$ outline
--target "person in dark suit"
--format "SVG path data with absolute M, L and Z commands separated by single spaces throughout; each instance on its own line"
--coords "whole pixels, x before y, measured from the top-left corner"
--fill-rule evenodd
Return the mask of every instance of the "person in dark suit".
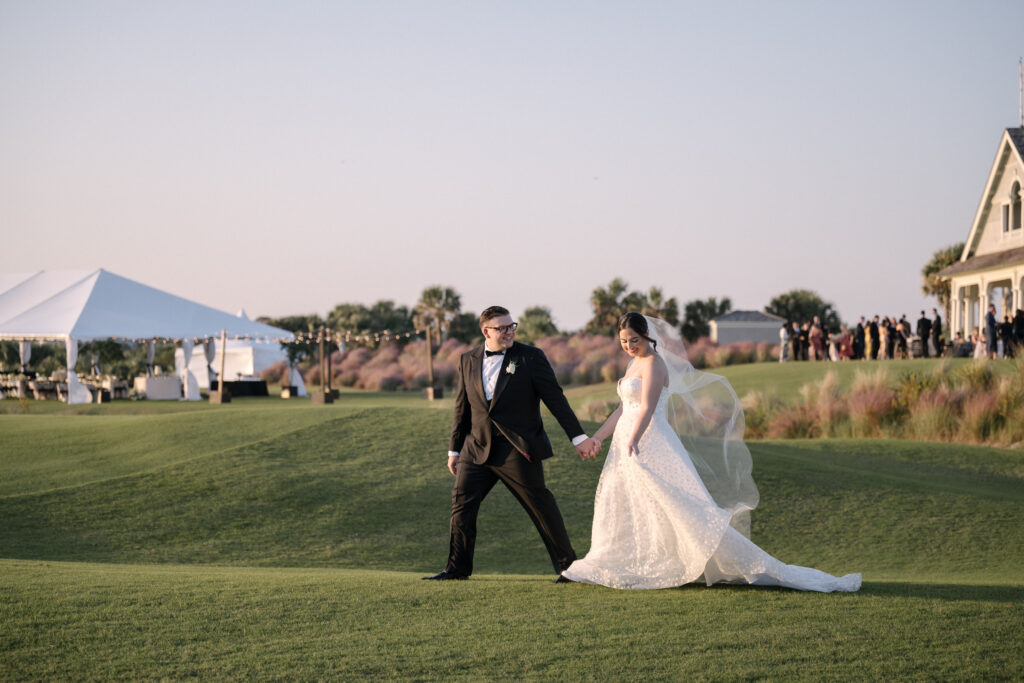
M 909 343 L 913 333 L 910 322 L 906 318 L 906 314 L 901 314 L 900 320 L 898 325 L 902 330 L 902 345 L 901 349 L 902 357 L 906 358 L 910 358 Z
M 800 331 L 800 324 L 795 321 L 793 323 L 793 332 L 790 333 L 790 357 L 796 360 L 803 360 L 803 353 L 804 349 L 803 344 L 803 337 Z
M 865 341 L 865 320 L 864 316 L 861 316 L 854 333 L 853 347 L 854 357 L 856 359 L 861 359 L 864 357 Z
M 581 458 L 595 457 L 597 450 L 572 411 L 542 350 L 514 341 L 516 325 L 505 307 L 491 306 L 479 318 L 484 344 L 464 353 L 459 360 L 453 420 L 447 466 L 455 477 L 450 524 L 450 550 L 446 568 L 437 575 L 422 578 L 432 580 L 466 579 L 472 574 L 478 507 L 497 482 L 502 482 L 526 510 L 545 543 L 559 582 L 570 581 L 560 575 L 576 558 L 554 497 L 545 485 L 542 461 L 554 454 L 541 420 L 540 401 L 545 404 L 575 446 Z
M 1014 358 L 1012 323 L 1008 315 L 1004 315 L 1004 320 L 999 326 L 999 336 L 1003 343 L 1003 358 Z
M 997 339 L 998 335 L 997 324 L 995 316 L 995 308 L 994 304 L 989 304 L 988 311 L 986 318 L 986 332 L 987 354 L 990 359 L 995 359 L 997 356 Z
M 880 341 L 879 320 L 879 316 L 875 315 L 870 324 L 867 332 L 871 342 L 871 351 L 870 356 L 871 360 L 876 360 L 878 356 Z
M 928 342 L 931 335 L 931 321 L 925 315 L 925 311 L 921 310 L 921 316 L 917 322 L 916 332 L 920 340 L 921 352 L 921 357 L 928 358 L 929 356 Z
M 936 309 L 933 308 L 933 318 L 931 330 L 933 345 L 936 351 L 936 355 L 940 357 L 944 355 L 944 344 L 942 320 Z

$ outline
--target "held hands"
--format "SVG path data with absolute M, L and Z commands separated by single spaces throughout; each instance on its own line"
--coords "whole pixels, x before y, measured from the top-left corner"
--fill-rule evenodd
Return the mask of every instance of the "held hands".
M 595 458 L 599 454 L 602 441 L 593 437 L 589 437 L 577 445 L 576 449 L 581 459 Z

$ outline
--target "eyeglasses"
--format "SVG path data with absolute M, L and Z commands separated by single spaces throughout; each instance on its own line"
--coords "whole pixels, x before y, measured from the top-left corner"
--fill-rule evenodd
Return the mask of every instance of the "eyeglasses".
M 496 330 L 499 334 L 505 334 L 510 332 L 514 332 L 517 328 L 518 324 L 517 322 L 513 322 L 512 324 L 504 326 L 485 326 L 484 329 Z

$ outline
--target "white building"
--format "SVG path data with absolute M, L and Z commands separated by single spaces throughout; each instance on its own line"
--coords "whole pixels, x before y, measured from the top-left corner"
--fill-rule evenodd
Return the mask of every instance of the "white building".
M 710 336 L 713 341 L 719 344 L 727 344 L 737 342 L 764 342 L 779 343 L 779 331 L 785 319 L 775 315 L 759 311 L 732 311 L 715 319 L 710 322 Z
M 1004 131 L 974 220 L 959 261 L 940 272 L 940 276 L 950 279 L 951 308 L 949 326 L 951 337 L 958 331 L 967 337 L 973 329 L 982 326 L 989 303 L 995 304 L 999 321 L 1005 314 L 1012 318 L 1016 308 L 1022 308 L 1022 290 L 1024 286 L 1024 228 L 1022 224 L 1022 184 L 1024 180 L 1024 128 L 1009 128 Z

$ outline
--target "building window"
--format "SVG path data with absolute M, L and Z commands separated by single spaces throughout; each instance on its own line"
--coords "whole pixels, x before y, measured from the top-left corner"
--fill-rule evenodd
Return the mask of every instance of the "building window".
M 1010 228 L 1010 205 L 1005 203 L 1002 207 L 1002 232 L 1005 234 L 1009 232 Z
M 1020 230 L 1022 227 L 1022 210 L 1021 187 L 1019 182 L 1015 182 L 1011 190 L 1010 219 L 1012 230 Z

